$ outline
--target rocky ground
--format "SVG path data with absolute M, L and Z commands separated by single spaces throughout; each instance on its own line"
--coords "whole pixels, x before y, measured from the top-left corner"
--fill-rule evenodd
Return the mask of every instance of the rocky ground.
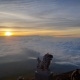
M 73 71 L 69 71 L 71 72 L 68 72 L 56 75 L 54 73 L 53 77 L 53 80 L 70 80 L 71 79 L 71 75 Z M 32 72 L 30 72 L 28 73 L 24 75 L 23 74 L 24 80 L 33 80 L 34 78 L 34 73 Z M 16 79 L 20 76 L 11 76 L 9 77 L 5 77 L 0 79 L 1 80 L 18 80 Z

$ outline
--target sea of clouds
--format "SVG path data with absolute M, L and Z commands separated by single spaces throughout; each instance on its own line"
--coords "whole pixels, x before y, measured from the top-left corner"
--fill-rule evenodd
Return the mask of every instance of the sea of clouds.
M 45 54 L 49 52 L 51 54 L 54 56 L 53 61 L 54 62 L 58 64 L 69 64 L 79 66 L 80 64 L 80 39 L 78 38 L 60 38 L 56 37 L 44 36 L 30 36 L 26 37 L 0 37 L 0 63 L 7 62 L 11 62 L 30 59 L 36 59 L 37 57 L 41 57 Z

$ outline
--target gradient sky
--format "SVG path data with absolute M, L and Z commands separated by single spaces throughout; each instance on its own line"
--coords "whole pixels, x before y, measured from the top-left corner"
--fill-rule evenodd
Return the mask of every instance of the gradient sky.
M 9 31 L 13 32 L 15 36 L 16 35 L 43 35 L 58 36 L 75 37 L 80 37 L 80 0 L 0 0 L 0 35 L 3 35 L 4 32 Z

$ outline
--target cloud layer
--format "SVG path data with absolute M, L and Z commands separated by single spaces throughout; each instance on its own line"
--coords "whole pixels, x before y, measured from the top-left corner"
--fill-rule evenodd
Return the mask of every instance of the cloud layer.
M 27 31 L 27 28 L 33 29 L 34 27 L 34 29 L 38 28 L 38 30 L 41 29 L 45 28 L 43 29 L 47 30 L 45 29 L 55 30 L 53 29 L 61 30 L 68 29 L 66 30 L 73 29 L 75 30 L 75 28 L 80 29 L 80 4 L 79 6 L 80 1 L 78 0 L 74 1 L 76 0 L 69 0 L 65 1 L 61 0 L 39 0 L 41 1 L 37 0 L 13 0 L 15 1 L 11 0 L 0 0 L 0 20 L 1 26 L 0 24 L 1 28 L 3 26 L 4 28 L 4 26 L 8 27 L 9 26 L 13 28 L 15 28 L 15 26 L 18 27 L 22 27 L 24 30 L 24 26 L 25 27 Z M 11 25 L 7 25 L 6 25 L 7 23 L 10 24 L 11 22 Z M 18 29 L 18 31 L 22 31 L 20 30 Z M 78 34 L 80 34 L 79 32 Z
M 80 44 L 80 39 L 78 38 L 79 39 L 73 38 L 61 38 L 49 37 L 45 36 L 45 37 L 36 36 L 33 36 L 29 37 L 21 37 L 5 38 L 1 38 L 0 41 L 0 62 L 11 61 L 25 60 L 28 59 L 35 59 L 39 56 L 40 57 L 47 53 L 48 52 L 52 54 L 53 54 L 54 57 L 53 62 L 61 64 L 72 64 L 78 66 L 80 65 L 80 47 L 79 42 Z

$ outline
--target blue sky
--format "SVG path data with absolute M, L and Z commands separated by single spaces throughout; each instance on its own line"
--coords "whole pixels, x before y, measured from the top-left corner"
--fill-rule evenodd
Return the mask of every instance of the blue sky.
M 47 32 L 45 33 L 46 35 L 48 30 L 48 34 L 54 34 L 58 35 L 60 34 L 61 36 L 68 35 L 74 36 L 74 35 L 79 37 L 80 31 L 80 0 L 0 0 L 0 31 L 26 31 L 24 32 L 29 31 L 41 31 L 41 30 L 45 32 L 45 31 Z M 37 34 L 36 32 L 35 34 Z M 39 32 L 38 34 L 40 34 Z

